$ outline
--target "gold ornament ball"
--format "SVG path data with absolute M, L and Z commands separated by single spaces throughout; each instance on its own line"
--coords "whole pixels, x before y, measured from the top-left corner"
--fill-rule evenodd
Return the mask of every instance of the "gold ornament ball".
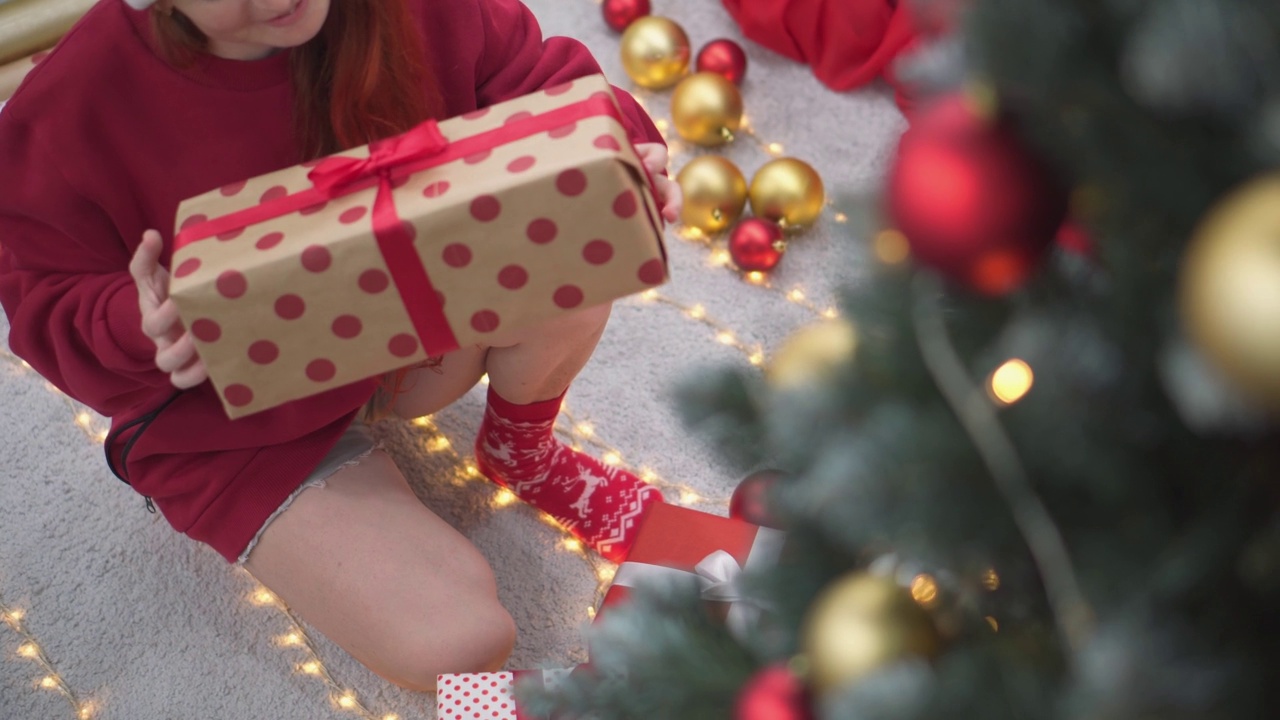
M 681 80 L 673 93 L 671 104 L 672 118 L 677 131 L 684 140 L 703 146 L 710 147 L 723 145 L 731 141 L 734 134 L 740 129 L 743 110 L 743 101 L 740 91 L 736 85 L 718 73 L 700 72 Z
M 755 216 L 779 222 L 786 228 L 800 229 L 810 226 L 821 216 L 826 197 L 823 180 L 814 168 L 807 163 L 793 158 L 780 158 L 764 165 L 756 173 L 751 182 L 749 194 L 752 209 Z
M 1181 272 L 1179 292 L 1182 318 L 1190 338 L 1237 388 L 1264 407 L 1280 410 L 1280 172 L 1252 180 L 1219 202 L 1202 221 L 1189 244 Z
M 840 689 L 882 667 L 912 657 L 932 659 L 940 652 L 940 635 L 929 613 L 917 604 L 907 590 L 900 587 L 890 578 L 862 573 L 853 573 L 838 580 L 817 598 L 802 629 L 801 644 L 809 665 L 809 684 L 819 695 Z
M 621 59 L 625 70 L 632 80 L 642 87 L 650 89 L 665 89 L 675 84 L 687 74 L 690 62 L 691 48 L 688 36 L 680 25 L 670 19 L 659 16 L 645 16 L 635 20 L 625 30 L 621 39 Z
M 695 228 L 709 234 L 718 233 L 737 222 L 744 210 L 747 196 L 747 183 L 744 175 L 734 163 L 722 157 L 714 155 L 704 155 L 691 161 L 677 174 L 677 181 L 681 188 L 684 200 L 681 221 L 684 225 Z
M 857 346 L 857 334 L 854 326 L 842 319 L 820 321 L 804 326 L 789 336 L 771 359 L 766 368 L 766 379 L 772 387 L 783 390 L 804 387 L 829 379 L 836 369 L 852 360 Z

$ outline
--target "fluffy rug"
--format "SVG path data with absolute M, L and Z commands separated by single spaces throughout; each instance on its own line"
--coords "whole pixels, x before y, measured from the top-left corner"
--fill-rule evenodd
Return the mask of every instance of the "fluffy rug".
M 64 398 L 6 352 L 0 357 L 0 602 L 9 622 L 0 624 L 0 719 L 55 720 L 89 715 L 106 720 L 269 718 L 280 720 L 351 718 L 418 720 L 435 717 L 434 697 L 400 690 L 379 679 L 269 598 L 259 597 L 252 577 L 228 567 L 219 556 L 175 533 L 106 470 L 99 443 L 106 423 Z M 859 210 L 842 198 L 876 190 L 904 121 L 884 87 L 840 95 L 824 89 L 805 68 L 746 42 L 719 3 L 656 0 L 654 10 L 683 24 L 695 48 L 718 37 L 741 41 L 751 61 L 743 92 L 754 134 L 719 152 L 737 163 L 748 177 L 769 159 L 764 143 L 782 143 L 785 154 L 809 161 L 824 176 L 833 203 L 816 226 L 793 241 L 781 265 L 762 286 L 748 283 L 703 244 L 668 233 L 673 279 L 654 300 L 631 298 L 619 303 L 595 357 L 569 393 L 561 435 L 599 455 L 615 452 L 622 464 L 649 472 L 669 498 L 721 516 L 742 471 L 727 466 L 700 437 L 682 425 L 674 408 L 674 384 L 702 366 L 747 365 L 755 352 L 766 356 L 792 332 L 833 304 L 838 287 L 858 281 L 869 265 L 866 233 L 858 228 Z M 507 504 L 488 482 L 466 478 L 467 456 L 484 405 L 481 387 L 454 406 L 423 423 L 384 423 L 377 429 L 423 501 L 472 540 L 493 566 L 502 599 L 517 621 L 520 636 L 508 668 L 564 667 L 586 659 L 581 632 L 608 564 L 565 547 L 565 536 L 525 505 Z M 631 87 L 618 58 L 618 36 L 606 27 L 593 0 L 527 0 L 548 35 L 568 35 L 586 42 L 616 85 Z M 638 93 L 655 118 L 667 119 L 670 92 Z M 677 145 L 672 165 L 675 171 L 702 150 Z

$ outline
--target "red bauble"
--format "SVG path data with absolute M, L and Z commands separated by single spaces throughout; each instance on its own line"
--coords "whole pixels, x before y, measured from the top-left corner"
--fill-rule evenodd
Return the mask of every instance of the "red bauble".
M 605 21 L 612 29 L 618 32 L 624 31 L 632 22 L 641 17 L 649 15 L 651 11 L 650 0 L 604 0 L 602 4 L 602 10 Z
M 1060 228 L 1056 237 L 1056 242 L 1059 247 L 1068 252 L 1087 258 L 1095 258 L 1096 252 L 1093 238 L 1083 226 L 1074 220 L 1068 219 Z
M 760 671 L 745 684 L 735 705 L 734 720 L 808 720 L 813 717 L 809 696 L 806 688 L 799 678 L 784 664 L 769 666 Z
M 707 43 L 699 52 L 696 59 L 696 68 L 698 72 L 712 72 L 722 75 L 736 85 L 741 85 L 747 69 L 747 55 L 740 45 L 732 40 L 721 38 Z
M 770 508 L 769 495 L 771 489 L 785 474 L 776 470 L 762 470 L 748 476 L 734 489 L 729 506 L 729 516 L 760 526 L 779 529 L 780 524 Z
M 773 269 L 781 259 L 785 249 L 785 245 L 781 228 L 776 223 L 756 218 L 750 218 L 741 222 L 732 230 L 728 244 L 729 253 L 735 264 L 743 271 L 757 271 L 764 272 Z
M 905 234 L 915 260 L 983 293 L 997 295 L 1012 291 L 1032 273 L 1064 220 L 1069 196 L 1042 164 L 1023 147 L 1005 119 L 985 119 L 964 95 L 948 96 L 920 114 L 901 139 L 888 179 L 889 211 L 898 230 Z

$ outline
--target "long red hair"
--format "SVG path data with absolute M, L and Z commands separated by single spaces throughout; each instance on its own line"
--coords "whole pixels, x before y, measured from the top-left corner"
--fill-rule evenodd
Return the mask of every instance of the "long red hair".
M 403 133 L 424 120 L 443 116 L 443 104 L 436 75 L 428 65 L 426 52 L 406 0 L 331 0 L 327 19 L 316 37 L 292 51 L 290 60 L 295 96 L 294 120 L 300 153 L 306 161 Z M 208 39 L 185 15 L 153 5 L 152 23 L 161 52 L 172 64 L 189 64 L 208 48 Z
M 444 107 L 437 77 L 431 67 L 406 0 L 330 0 L 329 15 L 317 36 L 291 52 L 290 60 L 295 98 L 294 123 L 299 152 L 304 160 L 311 160 L 405 132 L 428 118 L 443 118 Z M 159 3 L 152 8 L 152 25 L 161 52 L 169 62 L 180 65 L 192 63 L 208 48 L 208 39 L 190 20 L 174 9 L 161 9 Z M 381 377 L 382 403 L 387 403 L 402 391 L 404 382 L 412 368 L 403 368 Z M 437 367 L 440 359 L 432 359 L 420 365 Z

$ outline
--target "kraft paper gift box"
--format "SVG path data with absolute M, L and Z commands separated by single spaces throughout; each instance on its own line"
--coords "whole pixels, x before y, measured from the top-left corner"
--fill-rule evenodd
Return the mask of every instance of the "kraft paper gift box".
M 526 682 L 541 682 L 547 690 L 555 689 L 574 669 L 553 669 L 548 670 L 457 674 L 442 674 L 437 677 L 437 720 L 524 720 L 528 718 L 517 705 L 515 694 L 516 684 Z
M 170 291 L 230 419 L 240 417 L 426 360 L 465 345 L 483 343 L 505 331 L 652 288 L 668 280 L 661 219 L 647 173 L 629 141 L 614 94 L 603 76 L 591 76 L 442 122 L 428 122 L 396 138 L 210 191 L 179 205 Z
M 626 604 L 633 588 L 642 583 L 659 583 L 696 576 L 704 599 L 711 603 L 714 611 L 727 622 L 730 630 L 740 636 L 745 633 L 760 608 L 737 587 L 737 578 L 744 571 L 770 567 L 778 562 L 786 536 L 782 531 L 757 526 L 738 519 L 727 518 L 669 504 L 657 504 L 649 510 L 626 561 L 620 565 L 596 615 L 596 622 L 603 620 L 611 609 Z

